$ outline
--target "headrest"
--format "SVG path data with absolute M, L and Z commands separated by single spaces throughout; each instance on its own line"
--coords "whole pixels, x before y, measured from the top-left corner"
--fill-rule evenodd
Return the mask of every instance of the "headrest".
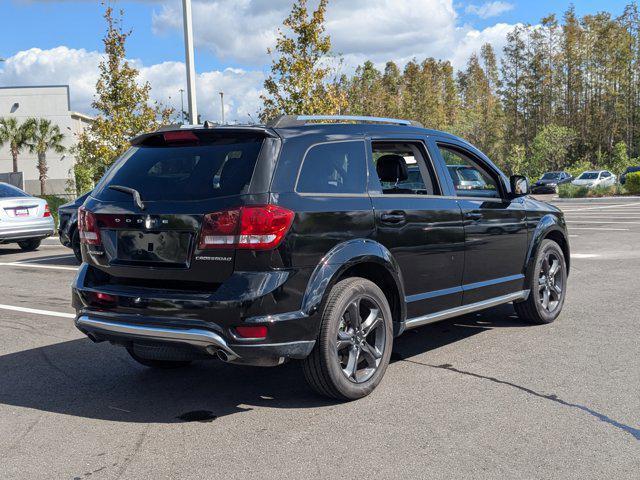
M 394 183 L 407 180 L 408 176 L 408 169 L 405 160 L 402 156 L 393 154 L 383 156 L 378 159 L 376 168 L 379 179 L 384 182 L 392 182 Z

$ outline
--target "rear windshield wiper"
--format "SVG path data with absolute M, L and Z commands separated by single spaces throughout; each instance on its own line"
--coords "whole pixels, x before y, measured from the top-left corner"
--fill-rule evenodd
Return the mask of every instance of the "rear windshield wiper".
M 117 185 L 109 185 L 108 188 L 117 191 L 124 193 L 127 193 L 133 196 L 134 202 L 141 210 L 145 210 L 145 206 L 143 202 L 139 192 L 133 188 Z

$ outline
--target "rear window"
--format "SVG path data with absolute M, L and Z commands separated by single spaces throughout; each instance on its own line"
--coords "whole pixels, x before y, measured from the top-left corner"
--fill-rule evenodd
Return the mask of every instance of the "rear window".
M 30 196 L 18 188 L 11 185 L 10 184 L 0 183 L 0 198 L 24 197 Z
M 263 141 L 263 136 L 220 136 L 195 144 L 168 146 L 135 146 L 125 153 L 108 172 L 96 196 L 100 200 L 122 201 L 130 195 L 107 188 L 110 184 L 132 188 L 138 191 L 144 201 L 178 201 L 201 200 L 241 194 L 247 191 Z

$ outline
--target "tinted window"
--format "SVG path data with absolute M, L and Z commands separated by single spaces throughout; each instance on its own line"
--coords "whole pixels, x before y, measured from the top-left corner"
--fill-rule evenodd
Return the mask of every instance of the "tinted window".
M 364 142 L 358 141 L 338 142 L 315 145 L 307 152 L 300 170 L 297 184 L 296 191 L 302 193 L 341 194 L 353 194 L 364 193 L 366 188 L 366 170 Z
M 106 188 L 109 185 L 118 185 L 133 188 L 139 191 L 143 200 L 162 200 L 173 201 L 200 200 L 244 193 L 248 188 L 262 143 L 262 137 L 220 137 L 193 145 L 179 146 L 144 146 L 131 148 L 110 170 L 101 185 L 96 198 L 117 201 L 123 201 L 129 195 Z
M 23 197 L 27 197 L 30 196 L 18 188 L 10 184 L 0 183 L 0 198 Z
M 544 180 L 550 180 L 562 178 L 564 177 L 564 174 L 563 173 L 553 172 L 548 172 L 543 175 L 541 179 Z
M 470 156 L 456 149 L 439 145 L 439 149 L 444 159 L 451 178 L 458 196 L 483 197 L 501 198 L 497 180 L 492 176 L 486 168 Z
M 610 177 L 612 175 L 608 172 L 602 172 L 601 176 L 604 178 Z
M 420 144 L 412 143 L 374 142 L 372 146 L 372 153 L 378 179 L 384 195 L 403 194 L 434 195 L 439 193 L 435 187 L 434 176 L 430 161 L 428 161 Z

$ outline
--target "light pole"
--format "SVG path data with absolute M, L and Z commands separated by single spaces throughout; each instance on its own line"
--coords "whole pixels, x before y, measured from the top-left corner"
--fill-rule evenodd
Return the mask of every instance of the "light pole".
M 180 92 L 181 100 L 181 123 L 184 124 L 185 122 L 184 102 L 184 89 L 181 88 L 179 91 Z
M 220 91 L 219 94 L 220 94 L 221 102 L 221 123 L 224 124 L 225 124 L 225 118 L 224 99 L 224 92 Z
M 193 34 L 192 17 L 191 0 L 182 0 L 183 8 L 184 37 L 185 39 L 185 55 L 187 79 L 187 97 L 189 113 L 189 120 L 192 125 L 198 123 L 198 117 L 196 100 L 195 81 L 194 51 L 193 46 Z

